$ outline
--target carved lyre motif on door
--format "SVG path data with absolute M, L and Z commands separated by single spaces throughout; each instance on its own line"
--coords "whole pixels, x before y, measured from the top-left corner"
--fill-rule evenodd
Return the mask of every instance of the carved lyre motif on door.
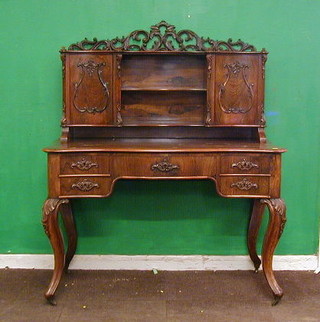
M 223 84 L 219 84 L 218 102 L 221 109 L 224 113 L 242 114 L 246 113 L 250 111 L 253 105 L 254 96 L 253 89 L 254 84 L 249 84 L 246 73 L 250 67 L 237 61 L 234 63 L 225 64 L 224 66 L 227 70 L 226 80 Z
M 74 84 L 74 88 L 73 105 L 79 112 L 84 113 L 84 112 L 91 113 L 100 113 L 104 111 L 108 106 L 110 93 L 108 87 L 108 82 L 105 82 L 102 77 L 102 69 L 106 66 L 105 62 L 97 63 L 96 64 L 93 60 L 89 60 L 85 62 L 79 62 L 76 67 L 81 68 L 81 73 L 80 80 Z

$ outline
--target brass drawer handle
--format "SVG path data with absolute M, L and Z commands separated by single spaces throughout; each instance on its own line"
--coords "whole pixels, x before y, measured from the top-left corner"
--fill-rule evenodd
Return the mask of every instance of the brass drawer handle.
M 248 171 L 252 169 L 253 168 L 259 168 L 258 164 L 256 164 L 252 162 L 248 161 L 245 159 L 243 159 L 243 160 L 236 163 L 234 163 L 230 166 L 233 168 L 237 168 L 242 171 Z
M 258 189 L 258 184 L 252 182 L 245 178 L 240 181 L 235 183 L 233 183 L 232 182 L 231 187 L 236 187 L 241 190 L 247 190 L 254 189 Z
M 84 180 L 74 184 L 72 184 L 71 188 L 73 189 L 77 189 L 81 191 L 89 191 L 93 189 L 94 188 L 100 188 L 99 184 L 92 182 L 87 179 L 84 179 Z
M 179 165 L 173 164 L 169 162 L 168 158 L 164 158 L 163 161 L 156 163 L 151 166 L 151 170 L 154 171 L 158 170 L 162 172 L 169 172 L 176 169 L 178 170 L 180 168 Z
M 75 162 L 71 164 L 71 168 L 76 168 L 82 171 L 85 171 L 91 169 L 93 167 L 98 167 L 98 164 L 85 159 L 86 158 L 83 158 L 79 161 Z

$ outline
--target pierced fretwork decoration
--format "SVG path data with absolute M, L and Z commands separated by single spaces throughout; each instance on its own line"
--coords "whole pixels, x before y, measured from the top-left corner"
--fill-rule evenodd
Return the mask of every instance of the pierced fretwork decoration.
M 255 47 L 240 40 L 233 42 L 231 38 L 226 41 L 218 41 L 207 38 L 201 37 L 191 30 L 186 30 L 176 31 L 175 26 L 171 25 L 164 21 L 152 26 L 149 32 L 145 30 L 138 30 L 131 32 L 128 36 L 119 38 L 119 37 L 109 40 L 98 40 L 94 37 L 92 41 L 86 38 L 82 41 L 77 43 L 71 44 L 68 49 L 71 50 L 93 50 L 116 51 L 203 51 L 214 52 L 227 51 L 252 52 L 257 51 Z

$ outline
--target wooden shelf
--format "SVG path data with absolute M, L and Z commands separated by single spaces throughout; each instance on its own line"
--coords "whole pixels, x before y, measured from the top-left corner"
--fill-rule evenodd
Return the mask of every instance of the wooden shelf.
M 133 87 L 129 87 L 127 88 L 121 88 L 121 91 L 164 91 L 173 92 L 171 91 L 177 92 L 182 91 L 180 92 L 187 91 L 204 92 L 208 90 L 205 88 L 186 88 L 188 87 L 182 88 L 145 88 Z

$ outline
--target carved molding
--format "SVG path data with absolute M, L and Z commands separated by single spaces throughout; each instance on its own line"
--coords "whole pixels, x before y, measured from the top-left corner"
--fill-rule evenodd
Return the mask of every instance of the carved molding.
M 116 121 L 118 126 L 122 126 L 123 122 L 121 114 L 121 104 L 118 104 L 117 107 Z
M 122 56 L 121 54 L 117 54 L 116 57 L 116 62 L 117 76 L 120 80 L 121 77 L 121 66 Z
M 231 184 L 231 187 L 237 187 L 238 189 L 247 191 L 251 189 L 258 189 L 258 184 L 252 182 L 245 178 L 244 177 L 241 181 L 237 182 Z
M 91 160 L 85 160 L 87 159 L 83 158 L 82 159 L 76 162 L 74 162 L 71 164 L 71 168 L 76 168 L 82 171 L 85 171 L 91 169 L 93 167 L 98 167 L 98 164 L 90 161 Z
M 256 164 L 252 162 L 245 160 L 247 159 L 242 159 L 244 160 L 232 164 L 231 167 L 233 168 L 237 168 L 242 171 L 248 171 L 252 169 L 253 168 L 259 168 L 258 164 Z
M 176 27 L 164 21 L 162 21 L 151 27 L 150 31 L 142 30 L 135 30 L 125 37 L 119 37 L 109 40 L 98 40 L 94 37 L 92 41 L 86 38 L 80 42 L 72 44 L 69 46 L 68 50 L 93 50 L 116 51 L 194 51 L 217 52 L 225 51 L 240 52 L 256 52 L 256 48 L 252 45 L 246 43 L 240 40 L 233 42 L 231 38 L 226 41 L 218 41 L 207 38 L 201 37 L 191 30 L 184 30 L 176 31 Z
M 254 96 L 253 89 L 254 84 L 249 84 L 245 71 L 250 68 L 247 64 L 242 64 L 237 61 L 235 63 L 225 64 L 224 67 L 228 70 L 224 84 L 219 84 L 218 100 L 220 109 L 224 112 L 228 114 L 232 113 L 233 114 L 244 114 L 250 111 L 253 105 L 253 100 Z M 246 107 L 236 106 L 225 106 L 223 103 L 224 98 L 228 95 L 228 83 L 234 79 L 238 79 L 241 77 L 247 89 L 247 95 L 251 103 Z M 234 90 L 233 88 L 230 90 Z
M 66 65 L 65 67 L 66 61 L 66 56 L 65 54 L 61 54 L 62 68 L 63 87 L 63 98 L 62 102 L 63 106 L 62 111 L 61 126 L 63 127 L 67 124 L 66 113 L 65 95 L 65 77 Z
M 279 198 L 277 199 L 261 199 L 260 202 L 268 205 L 269 208 L 274 209 L 275 214 L 280 217 L 281 223 L 278 238 L 280 238 L 284 230 L 287 219 L 286 216 L 286 206 L 283 200 Z
M 86 61 L 88 62 L 82 62 L 78 63 L 77 68 L 81 68 L 81 72 L 80 81 L 74 84 L 75 90 L 74 89 L 73 103 L 74 107 L 80 112 L 83 113 L 85 112 L 94 114 L 103 112 L 107 108 L 109 101 L 109 97 L 110 95 L 108 87 L 108 83 L 102 79 L 102 68 L 107 64 L 103 63 L 96 63 L 91 60 Z M 101 85 L 104 96 L 105 101 L 101 107 L 93 106 L 79 106 L 76 102 L 77 98 L 79 94 L 79 89 L 85 77 L 94 77 L 96 74 Z
M 78 182 L 74 184 L 72 184 L 71 188 L 73 189 L 77 189 L 81 191 L 89 191 L 95 188 L 100 188 L 99 184 L 89 181 L 91 180 L 85 179 L 83 180 Z
M 151 170 L 154 171 L 169 172 L 173 170 L 178 170 L 180 168 L 179 165 L 173 164 L 169 162 L 168 158 L 164 158 L 163 161 L 156 163 L 151 166 Z
M 211 79 L 212 69 L 212 55 L 207 55 L 207 75 L 208 79 Z
M 54 198 L 56 199 L 47 199 L 44 204 L 42 209 L 42 213 L 43 217 L 42 218 L 42 224 L 46 234 L 50 239 L 49 226 L 49 218 L 60 205 L 65 203 L 69 203 L 69 200 L 67 199 L 60 199 Z
M 266 122 L 264 111 L 264 104 L 261 104 L 260 108 L 261 114 L 260 124 L 263 126 L 265 126 Z
M 207 104 L 206 115 L 205 125 L 210 125 L 212 120 L 211 117 L 211 107 L 210 100 L 207 100 Z
M 263 54 L 262 57 L 262 76 L 264 80 L 265 78 L 265 66 L 267 59 L 267 54 Z

